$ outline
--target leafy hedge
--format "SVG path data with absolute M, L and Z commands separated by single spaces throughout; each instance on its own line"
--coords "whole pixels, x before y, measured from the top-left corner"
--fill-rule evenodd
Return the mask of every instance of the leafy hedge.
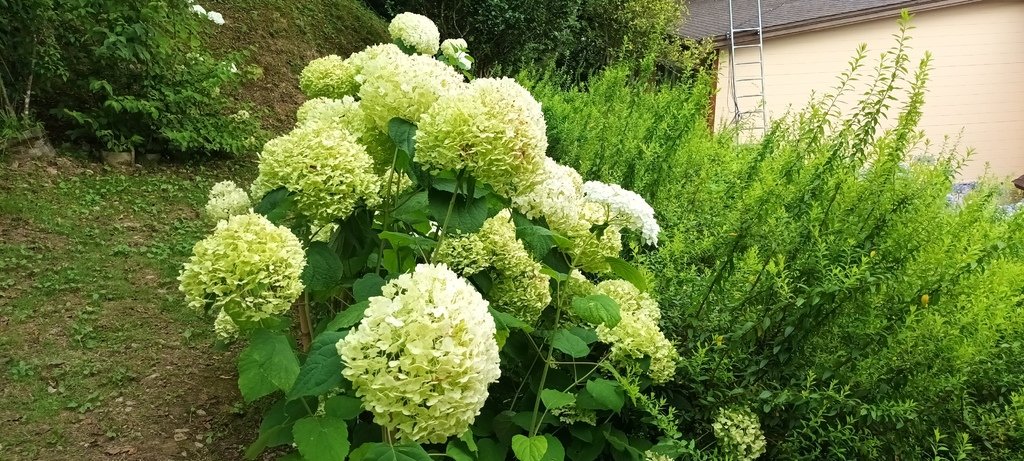
M 640 251 L 635 259 L 659 277 L 656 292 L 665 312 L 663 326 L 681 348 L 684 363 L 669 400 L 683 405 L 683 432 L 696 437 L 701 448 L 715 449 L 712 423 L 717 409 L 728 404 L 757 409 L 768 440 L 769 459 L 909 459 L 927 456 L 939 459 L 1019 459 L 1024 442 L 1024 314 L 1024 214 L 1010 215 L 998 206 L 1004 192 L 997 186 L 982 187 L 959 206 L 946 200 L 961 159 L 947 147 L 924 144 L 917 131 L 928 73 L 928 58 L 913 67 L 909 57 L 906 18 L 896 43 L 869 72 L 862 47 L 833 92 L 814 99 L 806 108 L 774 124 L 760 144 L 738 145 L 732 132 L 710 133 L 707 123 L 710 90 L 708 80 L 655 83 L 622 66 L 605 72 L 585 87 L 567 89 L 554 77 L 534 78 L 533 86 L 551 122 L 552 156 L 579 169 L 585 177 L 618 182 L 644 195 L 657 210 L 666 235 L 657 252 Z M 866 94 L 854 89 L 854 78 L 868 82 Z M 841 101 L 852 102 L 852 108 L 840 114 Z

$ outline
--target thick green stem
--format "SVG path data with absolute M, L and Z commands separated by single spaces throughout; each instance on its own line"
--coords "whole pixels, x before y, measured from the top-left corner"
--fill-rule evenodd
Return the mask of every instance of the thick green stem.
M 302 300 L 298 302 L 297 310 L 300 322 L 300 344 L 303 352 L 308 352 L 311 344 L 311 326 L 309 306 L 309 295 L 308 291 L 304 291 Z
M 390 226 L 390 210 L 393 205 L 393 196 L 392 189 L 398 153 L 397 147 L 396 149 L 390 169 L 388 178 L 386 182 L 386 194 L 384 200 L 382 226 L 382 231 L 388 231 Z M 377 266 L 375 271 L 379 276 L 382 265 L 384 246 L 384 241 L 382 238 L 379 247 Z
M 548 353 L 543 365 L 544 367 L 540 381 L 532 412 L 530 437 L 535 436 L 539 428 L 538 417 L 540 408 L 541 398 L 549 371 L 553 364 L 552 360 L 554 347 L 549 341 L 548 348 Z M 561 297 L 560 284 L 556 284 L 556 293 L 555 302 L 556 312 L 553 326 L 557 329 L 560 321 L 561 307 Z
M 446 215 L 441 227 L 438 232 L 438 239 L 436 248 L 439 248 L 444 239 L 446 234 L 446 230 L 451 216 L 453 212 L 457 197 L 463 183 L 463 172 L 460 172 L 456 179 L 456 186 L 449 204 Z

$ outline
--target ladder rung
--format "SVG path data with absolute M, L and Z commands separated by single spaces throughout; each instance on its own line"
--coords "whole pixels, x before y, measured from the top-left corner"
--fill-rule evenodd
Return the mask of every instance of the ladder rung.
M 743 45 L 733 46 L 734 49 L 747 48 L 760 48 L 761 46 L 760 44 L 757 44 L 753 45 Z
M 739 29 L 733 29 L 732 32 L 734 33 L 741 32 L 756 31 L 760 32 L 761 28 L 743 28 Z
M 742 114 L 746 114 L 761 113 L 765 112 L 761 109 L 754 109 L 756 110 L 744 111 L 740 113 Z
M 761 61 L 750 61 L 748 62 L 740 62 L 734 64 L 736 65 L 744 65 L 761 64 Z
M 765 96 L 762 94 L 755 94 L 753 95 L 749 95 L 737 96 L 737 98 L 748 98 L 757 97 L 762 98 Z
M 740 78 L 742 79 L 737 79 L 736 82 L 759 81 L 763 80 L 760 78 Z

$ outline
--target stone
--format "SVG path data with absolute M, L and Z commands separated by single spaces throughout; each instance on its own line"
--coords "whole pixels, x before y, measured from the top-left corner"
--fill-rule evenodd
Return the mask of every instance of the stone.
M 104 164 L 115 166 L 130 166 L 135 164 L 135 157 L 134 152 L 123 152 L 105 151 L 101 153 Z

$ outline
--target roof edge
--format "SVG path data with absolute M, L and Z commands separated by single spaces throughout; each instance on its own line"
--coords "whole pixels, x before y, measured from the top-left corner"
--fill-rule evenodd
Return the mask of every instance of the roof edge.
M 886 18 L 905 9 L 912 13 L 916 13 L 979 2 L 983 0 L 918 0 L 897 6 L 885 6 L 822 17 L 774 26 L 766 27 L 763 31 L 763 38 L 768 39 L 841 27 Z M 728 34 L 721 34 L 711 37 L 715 48 L 723 48 L 729 45 Z M 755 38 L 757 34 L 749 33 L 737 41 L 744 42 Z

